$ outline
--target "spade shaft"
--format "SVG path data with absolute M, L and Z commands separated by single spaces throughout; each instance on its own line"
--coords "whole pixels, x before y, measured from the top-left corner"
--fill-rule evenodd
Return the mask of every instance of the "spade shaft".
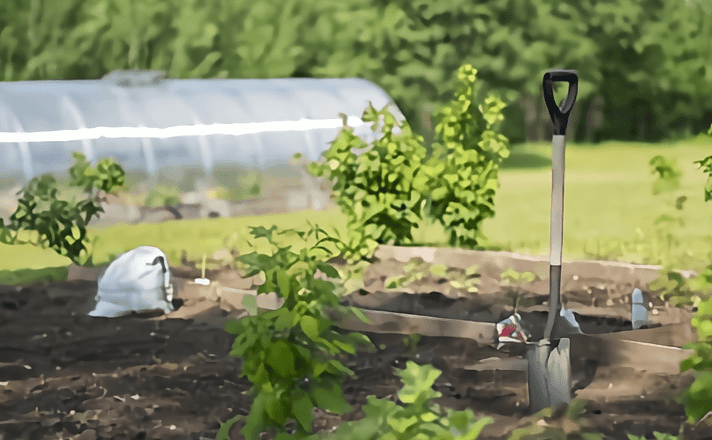
M 529 346 L 527 351 L 530 410 L 535 413 L 549 406 L 567 405 L 570 399 L 571 387 L 570 339 L 562 338 L 552 344 L 552 337 L 559 317 L 560 305 L 561 275 L 563 237 L 564 180 L 565 158 L 565 137 L 568 120 L 577 95 L 578 75 L 574 70 L 551 70 L 545 73 L 543 80 L 544 99 L 554 126 L 552 144 L 552 185 L 550 239 L 550 286 L 549 309 L 543 340 Z M 561 106 L 557 105 L 554 96 L 554 82 L 567 81 L 569 85 L 567 96 Z

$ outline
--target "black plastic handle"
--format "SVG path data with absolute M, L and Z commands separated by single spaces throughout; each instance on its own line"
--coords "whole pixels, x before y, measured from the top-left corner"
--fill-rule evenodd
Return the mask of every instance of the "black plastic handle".
M 165 260 L 163 256 L 158 256 L 150 263 L 145 264 L 148 265 L 156 265 L 160 263 L 162 268 L 162 272 L 165 274 L 167 271 Z
M 570 113 L 574 105 L 576 99 L 578 87 L 578 73 L 574 70 L 554 69 L 545 73 L 543 79 L 543 85 L 544 99 L 553 123 L 555 135 L 565 135 Z M 567 96 L 561 107 L 558 106 L 554 98 L 553 88 L 554 82 L 569 82 L 569 87 Z

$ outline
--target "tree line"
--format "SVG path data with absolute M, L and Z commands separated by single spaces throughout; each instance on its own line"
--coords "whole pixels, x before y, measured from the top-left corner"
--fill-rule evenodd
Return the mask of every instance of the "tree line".
M 541 92 L 541 74 L 551 68 L 570 68 L 579 70 L 580 87 L 569 136 L 579 141 L 594 142 L 607 139 L 654 141 L 703 133 L 712 121 L 712 4 L 703 0 L 595 0 L 562 2 L 558 0 L 450 0 L 442 3 L 423 0 L 95 0 L 5 0 L 0 3 L 0 80 L 75 79 L 98 78 L 115 69 L 164 69 L 173 78 L 363 77 L 380 85 L 393 97 L 417 130 L 428 138 L 432 130 L 432 114 L 448 101 L 448 92 L 454 86 L 452 73 L 465 62 L 476 67 L 484 84 L 481 94 L 496 93 L 508 104 L 503 131 L 512 141 L 543 140 L 551 134 Z

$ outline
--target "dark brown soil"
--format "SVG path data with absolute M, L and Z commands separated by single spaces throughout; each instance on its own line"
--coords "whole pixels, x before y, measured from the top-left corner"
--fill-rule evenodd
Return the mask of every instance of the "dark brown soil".
M 220 423 L 237 414 L 247 414 L 251 402 L 242 394 L 250 384 L 239 376 L 240 362 L 227 356 L 233 340 L 221 329 L 225 320 L 240 313 L 205 298 L 192 297 L 176 292 L 178 310 L 167 316 L 131 316 L 115 319 L 92 318 L 85 315 L 96 291 L 96 281 L 68 281 L 44 286 L 0 287 L 0 440 L 48 439 L 214 439 Z M 377 353 L 361 354 L 345 362 L 357 375 L 344 383 L 345 396 L 355 410 L 342 418 L 316 410 L 314 429 L 330 429 L 343 420 L 358 419 L 367 395 L 393 398 L 401 386 L 392 372 L 408 359 L 431 363 L 444 371 L 436 386 L 444 395 L 439 404 L 456 409 L 471 408 L 478 417 L 490 416 L 496 421 L 483 432 L 482 439 L 501 439 L 525 421 L 528 398 L 524 371 L 472 371 L 453 367 L 452 358 L 479 360 L 503 355 L 494 348 L 467 341 L 442 338 L 422 338 L 415 353 L 410 353 L 399 335 L 372 335 L 373 343 L 386 346 Z M 627 439 L 627 433 L 653 438 L 653 431 L 676 434 L 684 420 L 684 406 L 674 400 L 675 394 L 691 383 L 691 375 L 664 375 L 600 366 L 576 396 L 590 401 L 584 418 L 609 439 Z M 451 299 L 424 308 L 429 310 L 448 309 L 471 319 L 486 315 L 494 322 L 509 311 L 496 305 L 505 292 L 490 288 L 459 303 Z M 605 307 L 616 294 L 584 281 L 600 274 L 580 274 L 579 283 L 569 284 L 565 295 L 575 303 Z M 399 262 L 383 262 L 369 273 L 371 290 L 378 291 L 379 274 L 398 272 Z M 686 430 L 685 439 L 712 438 L 712 428 L 704 426 Z M 526 289 L 534 300 L 532 307 L 543 304 L 541 288 L 534 283 Z M 411 286 L 414 291 L 426 293 L 437 280 L 426 280 Z M 626 327 L 625 319 L 609 322 L 609 329 Z M 222 274 L 223 284 L 236 277 L 232 274 Z M 237 424 L 232 438 L 240 438 Z

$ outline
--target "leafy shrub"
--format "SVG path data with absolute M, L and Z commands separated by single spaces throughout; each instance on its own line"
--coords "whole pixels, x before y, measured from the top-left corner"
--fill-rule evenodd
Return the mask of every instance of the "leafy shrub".
M 514 290 L 507 293 L 507 298 L 511 300 L 515 314 L 520 306 L 526 307 L 532 304 L 532 300 L 523 299 L 525 291 L 522 289 L 521 284 L 534 281 L 538 278 L 536 274 L 530 271 L 518 272 L 513 269 L 507 269 L 500 274 L 501 284 L 507 286 L 513 286 Z
M 448 233 L 450 246 L 475 248 L 482 239 L 481 226 L 484 219 L 494 217 L 494 197 L 498 184 L 498 171 L 502 160 L 509 156 L 508 139 L 495 131 L 503 118 L 502 111 L 505 105 L 499 98 L 491 95 L 484 99 L 484 104 L 477 106 L 474 101 L 477 70 L 470 65 L 464 65 L 457 72 L 458 85 L 453 101 L 438 113 L 439 122 L 435 130 L 441 142 L 433 144 L 433 155 L 415 183 L 415 189 L 428 196 L 427 212 L 431 219 L 440 223 Z
M 415 135 L 406 121 L 400 124 L 387 107 L 377 110 L 370 104 L 361 117 L 364 122 L 371 123 L 375 140 L 369 145 L 353 133 L 353 128 L 349 127 L 344 116 L 342 131 L 323 156 L 324 161 L 310 164 L 309 170 L 312 175 L 327 178 L 334 181 L 332 196 L 348 218 L 347 228 L 349 232 L 346 242 L 350 245 L 354 257 L 369 257 L 378 244 L 390 243 L 400 245 L 412 242 L 412 229 L 422 221 L 423 194 L 414 190 L 413 182 L 426 155 L 426 150 L 422 143 L 422 137 Z
M 712 297 L 698 303 L 698 311 L 692 319 L 692 325 L 697 329 L 698 341 L 686 345 L 685 348 L 693 349 L 695 353 L 682 362 L 680 368 L 682 372 L 692 369 L 695 373 L 696 379 L 686 391 L 684 399 L 686 412 L 690 420 L 696 422 L 703 418 L 708 412 L 712 411 Z
M 481 275 L 477 272 L 480 266 L 474 265 L 463 270 L 455 268 L 448 268 L 444 265 L 440 264 L 426 264 L 422 258 L 412 258 L 404 265 L 404 275 L 394 275 L 386 278 L 385 283 L 385 287 L 389 289 L 399 288 L 405 288 L 414 282 L 422 280 L 427 275 L 438 277 L 442 280 L 447 282 L 456 289 L 463 289 L 475 294 L 478 290 Z
M 494 421 L 490 417 L 477 420 L 470 409 L 462 411 L 444 410 L 431 400 L 441 397 L 441 393 L 431 388 L 442 372 L 430 365 L 420 366 L 414 362 L 408 361 L 405 369 L 397 370 L 395 374 L 399 376 L 403 385 L 397 396 L 402 405 L 387 399 L 379 399 L 372 395 L 367 397 L 368 403 L 362 408 L 366 416 L 359 420 L 340 424 L 334 432 L 329 434 L 319 433 L 312 436 L 310 440 L 326 439 L 333 440 L 476 440 L 484 428 Z
M 258 289 L 258 295 L 274 292 L 285 301 L 277 310 L 258 313 L 255 297 L 247 296 L 244 304 L 250 315 L 241 319 L 228 321 L 224 326 L 227 332 L 236 336 L 230 356 L 242 358 L 242 373 L 253 385 L 249 392 L 253 398 L 252 407 L 241 432 L 247 440 L 257 440 L 261 432 L 272 431 L 277 434 L 276 439 L 289 438 L 284 424 L 296 420 L 296 438 L 303 438 L 312 431 L 312 411 L 315 406 L 337 414 L 344 414 L 350 408 L 344 399 L 341 384 L 344 376 L 354 374 L 334 357 L 345 353 L 354 354 L 357 347 L 371 347 L 369 339 L 358 333 L 341 334 L 334 327 L 334 322 L 327 318 L 325 308 L 342 309 L 332 281 L 323 279 L 320 273 L 335 280 L 340 276 L 333 266 L 321 262 L 334 251 L 327 246 L 335 241 L 321 229 L 313 227 L 307 232 L 288 229 L 279 233 L 274 225 L 270 230 L 263 227 L 251 227 L 251 234 L 257 239 L 264 238 L 273 250 L 271 254 L 254 252 L 238 257 L 238 262 L 247 266 L 246 278 L 262 273 L 265 281 Z M 291 251 L 289 246 L 280 246 L 275 236 L 295 233 L 306 242 L 316 240 L 312 248 L 305 247 L 298 253 Z M 350 308 L 362 321 L 367 319 L 359 312 Z
M 148 207 L 162 207 L 166 206 L 175 207 L 179 205 L 181 201 L 181 195 L 177 188 L 172 188 L 164 186 L 157 186 L 150 189 L 145 199 L 144 205 Z
M 686 413 L 689 421 L 699 422 L 710 415 L 712 408 L 712 297 L 708 295 L 712 290 L 712 264 L 710 264 L 694 278 L 685 284 L 690 288 L 707 293 L 704 299 L 698 299 L 696 302 L 698 309 L 692 320 L 692 325 L 697 329 L 698 341 L 686 345 L 685 348 L 693 349 L 694 353 L 680 364 L 681 373 L 691 369 L 695 371 L 695 380 L 685 392 L 684 400 Z M 705 201 L 712 200 L 712 155 L 702 160 L 697 162 L 701 167 L 705 167 L 705 172 L 709 175 L 705 188 Z M 712 125 L 708 133 L 712 136 Z
M 70 169 L 70 186 L 83 189 L 87 197 L 78 201 L 74 198 L 68 201 L 61 198 L 55 178 L 49 173 L 33 178 L 22 190 L 17 209 L 10 217 L 7 226 L 0 218 L 0 241 L 6 244 L 31 244 L 45 248 L 49 247 L 60 255 L 68 257 L 76 264 L 82 265 L 92 261 L 87 248 L 87 226 L 91 219 L 104 211 L 101 204 L 105 199 L 105 194 L 116 194 L 119 188 L 123 186 L 125 173 L 121 167 L 111 159 L 102 159 L 93 168 L 82 153 L 73 153 L 75 163 Z M 36 237 L 36 241 L 19 239 L 19 233 L 33 233 Z
M 369 257 L 378 244 L 404 245 L 413 243 L 412 229 L 422 225 L 424 219 L 442 225 L 448 233 L 450 246 L 475 247 L 481 241 L 481 221 L 494 215 L 494 197 L 498 182 L 498 168 L 502 160 L 508 156 L 507 139 L 495 130 L 502 118 L 503 101 L 489 95 L 479 107 L 474 104 L 476 70 L 471 65 L 464 65 L 457 73 L 458 87 L 452 102 L 438 113 L 439 123 L 435 130 L 441 141 L 433 145 L 433 154 L 426 162 L 426 151 L 422 137 L 414 134 L 406 121 L 399 124 L 386 106 L 378 112 L 371 104 L 363 114 L 362 120 L 372 124 L 375 140 L 368 144 L 355 135 L 344 119 L 344 127 L 320 162 L 311 164 L 309 170 L 313 175 L 327 178 L 335 182 L 332 195 L 348 218 L 348 242 L 355 257 Z

